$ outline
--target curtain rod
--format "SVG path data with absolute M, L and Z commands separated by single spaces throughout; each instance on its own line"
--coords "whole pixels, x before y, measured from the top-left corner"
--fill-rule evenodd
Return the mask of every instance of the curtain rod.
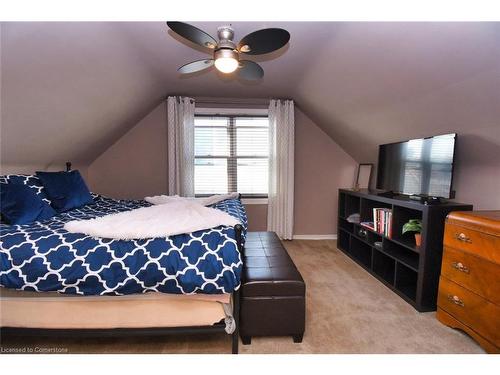
M 206 101 L 198 100 L 194 99 L 195 103 L 200 104 L 218 104 L 225 105 L 223 104 L 238 105 L 263 105 L 268 104 L 269 101 L 265 102 L 258 103 L 252 102 L 238 102 L 222 101 L 218 102 L 212 101 Z
M 270 100 L 271 99 L 240 99 L 242 100 L 236 99 L 227 99 L 219 98 L 221 99 L 213 98 L 215 99 L 207 98 L 197 98 L 195 97 L 194 99 L 196 103 L 217 104 L 268 104 Z
M 227 99 L 219 98 L 221 99 L 213 98 L 215 99 L 207 98 L 194 98 L 195 103 L 199 104 L 203 104 L 234 105 L 269 105 L 270 99 L 283 100 L 292 100 L 294 99 L 282 98 L 264 98 L 246 99 L 242 98 L 241 100 L 237 99 Z M 294 101 L 294 105 L 297 106 L 297 105 Z
M 289 98 L 219 98 L 213 97 L 215 98 L 207 97 L 190 97 L 194 102 L 198 104 L 206 104 L 229 105 L 257 105 L 255 106 L 262 105 L 269 105 L 270 100 L 274 99 L 277 100 L 294 100 Z M 294 101 L 294 106 L 298 107 L 297 103 Z

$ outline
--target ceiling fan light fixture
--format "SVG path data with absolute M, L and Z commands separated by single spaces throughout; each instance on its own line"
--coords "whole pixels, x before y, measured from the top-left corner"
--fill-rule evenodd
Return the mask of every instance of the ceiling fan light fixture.
M 223 57 L 216 60 L 215 61 L 215 65 L 217 69 L 223 73 L 231 73 L 235 71 L 238 67 L 239 64 L 238 61 L 233 58 Z
M 234 50 L 228 49 L 221 49 L 216 51 L 214 55 L 215 61 L 215 66 L 220 72 L 225 73 L 231 73 L 235 71 L 239 66 L 238 55 Z

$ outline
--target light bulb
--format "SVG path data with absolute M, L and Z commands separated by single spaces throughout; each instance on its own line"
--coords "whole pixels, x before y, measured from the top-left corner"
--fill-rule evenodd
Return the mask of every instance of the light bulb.
M 220 57 L 215 60 L 215 67 L 220 71 L 223 73 L 231 73 L 235 71 L 237 69 L 238 65 L 238 61 L 235 59 L 231 57 Z

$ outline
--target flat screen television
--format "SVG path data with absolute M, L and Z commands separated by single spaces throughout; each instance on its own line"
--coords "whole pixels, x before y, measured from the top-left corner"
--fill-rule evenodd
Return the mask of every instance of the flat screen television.
M 453 198 L 452 189 L 452 182 L 456 135 L 454 133 L 388 144 L 379 146 L 379 153 L 377 183 L 377 189 L 387 190 L 400 194 L 429 196 L 447 198 Z

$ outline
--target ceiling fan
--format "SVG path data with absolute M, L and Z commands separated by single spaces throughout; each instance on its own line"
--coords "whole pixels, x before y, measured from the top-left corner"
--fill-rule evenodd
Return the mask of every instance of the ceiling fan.
M 234 34 L 234 29 L 230 26 L 222 26 L 217 29 L 218 33 L 218 41 L 205 32 L 189 24 L 181 22 L 167 22 L 168 27 L 177 34 L 197 44 L 213 51 L 213 58 L 199 60 L 188 63 L 177 69 L 181 74 L 194 73 L 208 68 L 214 65 L 221 73 L 231 73 L 237 70 L 238 76 L 246 80 L 257 80 L 263 77 L 264 71 L 260 65 L 250 60 L 239 59 L 245 55 L 257 55 L 269 53 L 279 49 L 287 44 L 290 38 L 289 32 L 280 28 L 270 28 L 258 30 L 247 35 L 237 44 L 233 42 Z

